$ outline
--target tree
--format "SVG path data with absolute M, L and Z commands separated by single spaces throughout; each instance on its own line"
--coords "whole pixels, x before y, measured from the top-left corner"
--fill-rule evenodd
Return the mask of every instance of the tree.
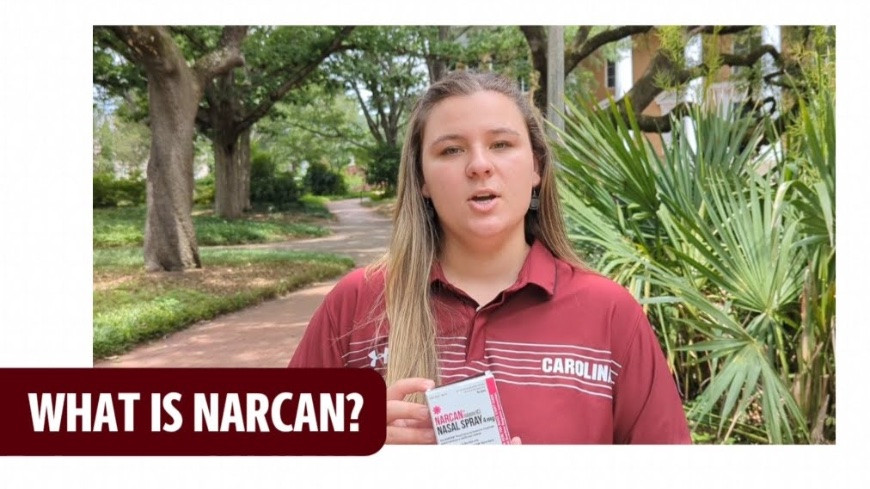
M 159 26 L 116 26 L 107 28 L 98 27 L 95 35 L 109 44 L 113 50 L 142 68 L 147 76 L 149 123 L 152 135 L 150 155 L 147 170 L 147 206 L 144 245 L 145 268 L 149 271 L 172 271 L 201 266 L 191 215 L 193 192 L 193 155 L 194 123 L 206 84 L 213 78 L 244 64 L 239 47 L 247 32 L 247 27 L 225 27 L 216 48 L 200 57 L 190 66 L 168 28 Z
M 422 48 L 428 71 L 430 84 L 438 81 L 449 71 L 459 69 L 472 69 L 483 72 L 492 71 L 522 82 L 523 87 L 528 86 L 533 69 L 529 62 L 527 45 L 520 32 L 514 26 L 440 26 L 419 28 L 423 41 Z
M 215 77 L 204 85 L 204 94 L 196 118 L 196 128 L 211 141 L 215 162 L 215 212 L 226 219 L 240 217 L 243 210 L 250 208 L 250 131 L 253 125 L 270 112 L 275 103 L 291 95 L 293 91 L 309 83 L 325 83 L 317 69 L 323 59 L 335 51 L 344 48 L 342 42 L 354 28 L 350 27 L 252 27 L 240 48 L 246 63 L 245 70 L 230 70 Z M 144 85 L 145 73 L 133 66 L 117 62 L 103 48 L 113 46 L 95 34 L 94 71 L 94 84 L 107 88 L 110 94 L 133 100 Z M 216 49 L 221 38 L 221 28 L 202 26 L 176 26 L 169 28 L 174 40 L 187 60 L 197 59 Z M 146 115 L 130 111 L 133 118 Z
M 426 62 L 430 83 L 435 83 L 444 77 L 448 70 L 449 51 L 455 44 L 455 40 L 465 31 L 457 32 L 449 26 L 438 26 L 431 28 L 432 32 L 424 38 L 424 47 L 425 51 L 424 56 Z
M 279 102 L 267 117 L 258 122 L 254 137 L 261 149 L 268 152 L 284 165 L 284 169 L 296 174 L 302 162 L 327 162 L 332 169 L 337 171 L 349 164 L 353 154 L 369 147 L 365 142 L 369 136 L 355 99 L 347 94 L 332 94 L 319 85 L 310 85 L 303 89 L 304 93 L 300 101 Z
M 331 62 L 331 70 L 335 75 L 357 99 L 374 143 L 369 151 L 370 165 L 395 167 L 384 171 L 368 172 L 367 176 L 397 174 L 397 161 L 381 159 L 386 155 L 397 153 L 400 143 L 400 133 L 414 96 L 422 87 L 427 73 L 419 69 L 423 64 L 423 38 L 419 27 L 360 27 L 355 32 L 353 38 L 354 49 L 344 53 Z M 389 194 L 394 188 L 394 179 L 387 178 L 377 181 L 368 181 L 385 185 Z
M 199 129 L 212 140 L 215 157 L 215 212 L 226 219 L 240 217 L 245 209 L 250 208 L 250 131 L 252 126 L 269 113 L 277 102 L 312 80 L 320 63 L 332 53 L 345 48 L 343 43 L 354 27 L 340 27 L 270 27 L 254 28 L 243 47 L 247 64 L 245 71 L 239 73 L 232 71 L 222 74 L 206 86 L 204 106 L 199 110 L 196 120 Z M 208 43 L 198 28 L 176 28 L 201 49 Z
M 580 26 L 575 31 L 572 38 L 565 44 L 564 65 L 563 75 L 567 77 L 580 63 L 606 45 L 620 40 L 631 35 L 648 32 L 653 26 L 624 26 L 606 29 L 599 32 L 594 31 L 594 26 Z M 534 96 L 534 102 L 543 114 L 547 113 L 548 103 L 546 90 L 547 84 L 547 29 L 543 26 L 521 26 L 520 29 L 527 42 L 534 68 L 538 74 L 538 86 L 543 88 L 535 91 Z M 565 35 L 570 37 L 572 29 L 565 29 Z
M 131 121 L 118 116 L 116 112 L 120 109 L 111 112 L 106 110 L 98 104 L 94 108 L 93 120 L 94 124 L 94 158 L 93 169 L 95 174 L 109 174 L 115 177 L 143 174 L 147 163 L 150 149 L 150 133 L 146 124 L 138 121 Z
M 566 36 L 572 35 L 565 49 L 565 77 L 569 76 L 582 62 L 606 46 L 639 34 L 655 33 L 662 38 L 662 47 L 653 58 L 645 72 L 625 95 L 616 102 L 622 116 L 627 117 L 627 106 L 632 106 L 639 128 L 646 132 L 669 132 L 671 119 L 668 115 L 650 116 L 641 114 L 660 93 L 667 89 L 682 86 L 694 79 L 710 75 L 723 66 L 738 67 L 753 67 L 766 54 L 770 54 L 782 68 L 782 57 L 777 49 L 770 45 L 760 45 L 749 52 L 738 54 L 716 50 L 712 53 L 706 54 L 698 65 L 688 66 L 682 54 L 686 44 L 691 37 L 697 35 L 714 39 L 721 35 L 742 33 L 750 30 L 752 26 L 690 26 L 667 28 L 657 28 L 653 26 L 618 26 L 601 29 L 590 26 L 580 26 L 574 30 L 566 30 Z M 522 26 L 521 30 L 527 41 L 535 69 L 539 74 L 539 86 L 546 87 L 546 29 L 542 26 Z M 534 100 L 536 105 L 545 113 L 548 104 L 545 90 L 535 90 Z M 676 111 L 686 110 L 688 105 L 677 105 Z M 755 100 L 748 100 L 747 106 L 757 105 Z M 706 42 L 707 46 L 714 46 L 714 42 Z

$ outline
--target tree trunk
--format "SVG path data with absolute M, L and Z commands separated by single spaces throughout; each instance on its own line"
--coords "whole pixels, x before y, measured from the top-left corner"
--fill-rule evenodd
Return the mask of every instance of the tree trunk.
M 176 70 L 165 72 L 149 71 L 148 82 L 150 123 L 152 136 L 150 157 L 147 167 L 147 209 L 144 242 L 145 267 L 147 271 L 177 271 L 201 266 L 191 214 L 193 199 L 193 159 L 194 121 L 200 97 L 193 74 L 190 70 Z
M 532 64 L 539 76 L 537 86 L 529 86 L 533 90 L 533 102 L 543 115 L 547 113 L 547 37 L 545 28 L 542 26 L 521 26 L 521 30 L 527 41 L 530 51 Z
M 249 191 L 250 187 L 250 170 L 249 131 L 245 131 L 242 137 L 222 132 L 215 134 L 213 141 L 215 160 L 215 211 L 218 216 L 228 219 L 233 219 L 241 217 L 245 209 L 250 207 Z
M 441 43 L 447 42 L 449 39 L 449 26 L 438 26 L 438 36 L 437 40 L 439 44 L 439 49 L 437 53 L 426 58 L 430 76 L 430 84 L 433 84 L 441 80 L 447 73 L 447 64 L 445 58 L 440 53 L 440 49 Z
M 253 97 L 235 84 L 233 71 L 227 71 L 205 86 L 208 105 L 207 117 L 200 120 L 202 129 L 212 140 L 215 159 L 215 211 L 218 216 L 230 219 L 241 217 L 244 211 L 251 209 L 250 188 L 251 161 L 250 154 L 250 129 L 254 123 L 268 114 L 269 110 L 290 91 L 303 85 L 305 81 L 330 54 L 341 49 L 343 40 L 353 31 L 352 25 L 336 29 L 334 36 L 313 47 L 308 60 L 283 65 L 279 64 L 280 69 L 275 70 L 278 86 L 265 95 L 255 107 L 246 107 L 244 100 Z
M 242 217 L 244 210 L 250 207 L 250 152 L 249 148 L 250 130 L 246 128 L 240 132 L 238 122 L 241 117 L 239 97 L 235 92 L 234 74 L 230 72 L 217 78 L 207 88 L 208 93 L 207 98 L 210 102 L 210 117 L 213 127 L 212 141 L 215 159 L 215 214 L 226 219 L 236 219 Z
M 242 163 L 240 167 L 241 173 L 241 196 L 243 203 L 243 210 L 248 211 L 252 209 L 251 202 L 251 168 L 250 135 L 251 131 L 249 127 L 243 131 L 239 137 L 239 143 L 238 148 L 240 160 Z
M 564 100 L 564 85 L 565 79 L 564 66 L 564 48 L 563 26 L 548 26 L 547 45 L 547 99 L 549 104 L 545 113 L 549 122 L 558 129 L 564 129 L 564 123 L 562 119 L 565 105 Z M 556 137 L 556 132 L 548 128 L 551 137 Z
M 193 202 L 193 179 L 194 131 L 199 102 L 203 95 L 203 86 L 210 79 L 244 64 L 239 47 L 247 32 L 247 26 L 228 26 L 224 28 L 218 48 L 199 59 L 191 69 L 167 27 L 159 26 L 113 26 L 108 29 L 122 42 L 117 46 L 125 56 L 145 69 L 148 81 L 149 113 L 152 137 L 149 161 L 147 167 L 147 205 L 143 252 L 146 271 L 178 271 L 201 266 L 191 213 Z

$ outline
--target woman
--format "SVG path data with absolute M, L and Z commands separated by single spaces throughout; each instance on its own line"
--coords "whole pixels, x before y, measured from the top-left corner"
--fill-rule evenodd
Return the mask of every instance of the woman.
M 393 233 L 388 255 L 366 271 L 358 270 L 342 279 L 315 314 L 289 366 L 294 367 L 371 367 L 384 373 L 388 387 L 388 443 L 432 443 L 434 439 L 426 407 L 419 402 L 426 389 L 489 370 L 495 374 L 509 430 L 524 443 L 689 443 L 690 439 L 680 399 L 655 336 L 640 306 L 624 288 L 585 268 L 572 249 L 564 230 L 551 158 L 540 121 L 527 100 L 511 82 L 497 75 L 457 72 L 432 85 L 418 102 L 411 116 L 402 154 Z

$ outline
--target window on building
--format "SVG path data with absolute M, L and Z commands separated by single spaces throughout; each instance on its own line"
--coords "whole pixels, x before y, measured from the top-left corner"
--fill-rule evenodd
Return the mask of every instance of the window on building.
M 606 88 L 615 88 L 616 84 L 616 63 L 612 61 L 608 60 L 606 63 Z

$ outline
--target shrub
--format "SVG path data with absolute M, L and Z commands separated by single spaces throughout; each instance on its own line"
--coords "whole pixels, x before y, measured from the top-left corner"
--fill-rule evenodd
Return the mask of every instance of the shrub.
M 799 100 L 800 114 L 787 120 L 793 139 L 777 154 L 762 142 L 775 140 L 776 134 L 763 132 L 773 124 L 763 124 L 735 111 L 705 111 L 696 107 L 689 112 L 691 127 L 682 119 L 672 118 L 672 138 L 660 156 L 641 132 L 628 103 L 629 122 L 624 121 L 614 106 L 604 111 L 567 104 L 566 127 L 556 152 L 566 171 L 560 173 L 568 236 L 594 250 L 596 267 L 630 289 L 645 306 L 687 400 L 688 416 L 696 431 L 726 443 L 733 435 L 744 441 L 782 443 L 834 441 L 835 406 L 833 348 L 835 290 L 834 205 L 834 98 L 829 92 L 811 92 Z
M 271 154 L 254 150 L 252 156 L 251 179 L 251 202 L 253 206 L 263 206 L 281 209 L 290 207 L 298 202 L 300 193 L 293 174 L 289 172 L 279 172 Z
M 146 197 L 146 181 L 140 176 L 136 176 L 126 179 L 115 179 L 113 175 L 108 173 L 94 174 L 93 181 L 93 208 L 99 208 L 141 205 L 145 203 Z
M 366 171 L 366 181 L 371 184 L 383 186 L 387 195 L 394 195 L 397 184 L 399 163 L 401 156 L 401 148 L 389 145 L 377 145 L 368 151 L 370 159 Z
M 312 163 L 309 167 L 305 176 L 304 183 L 306 188 L 314 195 L 342 195 L 347 194 L 347 186 L 342 175 L 332 170 L 326 165 L 322 163 Z
M 215 191 L 215 183 L 213 174 L 209 174 L 209 175 L 195 182 L 194 197 L 194 201 L 195 205 L 210 206 L 214 205 Z

